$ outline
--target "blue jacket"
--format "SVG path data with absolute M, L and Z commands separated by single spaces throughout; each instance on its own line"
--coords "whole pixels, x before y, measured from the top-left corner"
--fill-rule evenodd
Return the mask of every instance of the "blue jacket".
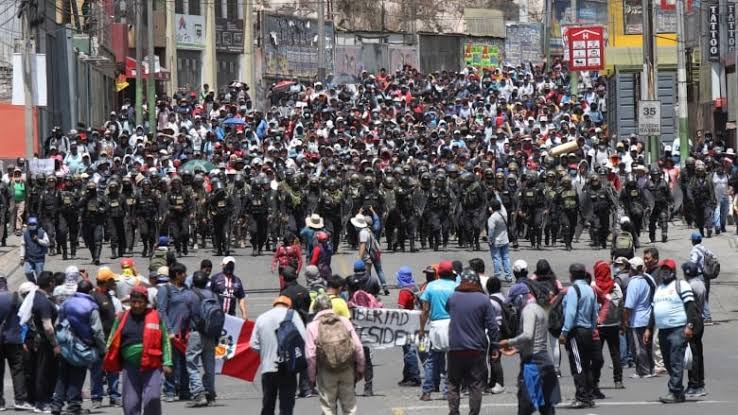
M 69 321 L 71 328 L 75 335 L 88 344 L 92 344 L 93 340 L 93 331 L 90 316 L 93 310 L 98 310 L 99 306 L 91 295 L 78 292 L 72 296 L 65 300 L 61 307 L 60 314 L 60 321 L 65 319 Z
M 48 247 L 42 245 L 37 242 L 33 241 L 30 230 L 26 229 L 23 234 L 25 249 L 25 259 L 35 262 L 43 262 L 48 251 Z M 42 238 L 45 231 L 39 227 L 36 232 L 37 232 L 39 238 Z
M 562 334 L 571 332 L 575 328 L 595 329 L 598 314 L 596 298 L 593 289 L 589 286 L 585 280 L 577 280 L 573 283 L 578 286 L 581 296 L 577 298 L 578 294 L 573 287 L 568 288 L 563 302 L 564 312 L 564 322 Z
M 168 332 L 172 334 L 177 334 L 189 328 L 190 312 L 188 303 L 189 297 L 187 288 L 183 285 L 180 289 L 170 283 L 158 285 L 157 300 L 157 307 L 166 325 Z
M 17 293 L 6 292 L 0 292 L 0 322 L 4 323 L 2 333 L 0 333 L 2 344 L 23 344 L 23 339 L 21 335 L 21 329 L 18 315 L 18 311 L 21 301 Z

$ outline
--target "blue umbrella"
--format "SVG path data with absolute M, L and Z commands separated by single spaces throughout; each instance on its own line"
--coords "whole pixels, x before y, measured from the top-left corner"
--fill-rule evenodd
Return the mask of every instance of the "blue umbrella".
M 233 118 L 226 119 L 223 123 L 225 125 L 246 125 L 246 122 L 242 119 L 233 117 Z

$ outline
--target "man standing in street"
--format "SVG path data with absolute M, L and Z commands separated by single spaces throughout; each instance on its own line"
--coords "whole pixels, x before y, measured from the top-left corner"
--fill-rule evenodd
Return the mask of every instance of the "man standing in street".
M 256 320 L 250 341 L 252 349 L 260 353 L 261 363 L 260 369 L 263 394 L 261 415 L 274 415 L 277 397 L 280 399 L 279 405 L 280 415 L 292 415 L 295 403 L 295 395 L 297 388 L 297 375 L 280 369 L 278 363 L 278 349 L 279 345 L 276 332 L 280 325 L 284 321 L 291 306 L 291 300 L 285 296 L 279 296 L 274 300 L 272 309 L 260 315 Z M 292 323 L 297 329 L 301 336 L 305 339 L 305 328 L 298 313 L 292 313 Z
M 429 330 L 430 349 L 429 355 L 424 364 L 425 375 L 420 400 L 429 402 L 436 383 L 443 383 L 442 390 L 445 396 L 447 387 L 446 380 L 446 354 L 449 344 L 448 334 L 450 318 L 447 308 L 448 299 L 452 296 L 457 286 L 451 261 L 442 261 L 438 267 L 439 279 L 431 282 L 427 285 L 420 298 L 422 305 L 422 313 L 420 317 L 420 341 L 422 342 L 426 332 L 425 327 L 428 322 Z
M 203 330 L 204 326 L 203 319 L 208 318 L 202 314 L 205 309 L 202 305 L 206 300 L 213 300 L 218 301 L 217 297 L 207 286 L 209 280 L 207 275 L 201 271 L 196 271 L 192 277 L 192 289 L 188 291 L 188 302 L 190 310 L 190 336 L 187 343 L 186 354 L 186 364 L 192 400 L 187 406 L 192 408 L 205 407 L 214 402 L 216 397 L 215 386 L 215 351 L 219 338 L 207 335 Z M 198 363 L 202 363 L 203 373 L 201 377 Z M 218 303 L 209 302 L 218 308 Z
M 586 280 L 587 276 L 586 269 L 583 264 L 573 263 L 569 269 L 572 286 L 567 292 L 563 301 L 564 311 L 564 323 L 559 341 L 566 346 L 569 355 L 570 365 L 576 388 L 575 399 L 569 408 L 576 409 L 594 407 L 594 387 L 592 369 L 592 362 L 595 351 L 593 340 L 593 335 L 596 328 L 597 316 L 596 298 L 593 290 Z
M 631 271 L 631 276 L 625 297 L 623 324 L 625 329 L 630 330 L 633 341 L 634 350 L 633 350 L 636 366 L 636 373 L 631 377 L 638 378 L 653 377 L 654 364 L 651 344 L 644 342 L 644 334 L 651 318 L 653 297 L 656 285 L 651 276 L 644 272 L 645 265 L 643 260 L 639 257 L 635 257 L 629 260 Z
M 448 370 L 449 387 L 448 392 L 449 415 L 459 415 L 460 394 L 462 385 L 466 385 L 469 393 L 469 415 L 479 415 L 481 408 L 483 391 L 486 385 L 487 377 L 487 349 L 495 359 L 499 352 L 494 345 L 499 336 L 496 315 L 488 296 L 483 293 L 479 277 L 476 272 L 468 269 L 461 273 L 461 282 L 449 299 L 447 305 L 450 317 L 449 335 Z
M 696 263 L 691 262 L 687 262 L 682 265 L 685 278 L 690 284 L 698 311 L 700 324 L 694 326 L 692 338 L 689 341 L 689 346 L 691 350 L 693 358 L 692 366 L 688 373 L 688 377 L 689 381 L 685 396 L 689 398 L 706 396 L 705 385 L 704 358 L 702 337 L 704 333 L 704 323 L 702 319 L 702 308 L 704 304 L 706 289 L 700 277 L 700 271 Z
M 236 304 L 238 303 L 242 319 L 248 319 L 244 287 L 240 278 L 234 275 L 235 265 L 235 258 L 228 256 L 222 259 L 222 272 L 216 274 L 211 277 L 210 288 L 218 297 L 225 313 L 234 316 L 236 315 Z
M 305 326 L 310 320 L 308 318 L 311 301 L 310 292 L 298 282 L 298 275 L 295 269 L 291 267 L 286 267 L 279 270 L 284 279 L 285 286 L 279 294 L 289 297 L 292 303 L 292 307 L 300 316 Z M 313 396 L 313 389 L 309 382 L 307 368 L 300 372 L 298 397 L 305 398 Z
M 653 297 L 653 312 L 649 327 L 644 334 L 644 343 L 648 343 L 654 326 L 659 329 L 660 343 L 665 366 L 669 374 L 668 389 L 670 393 L 658 399 L 663 403 L 676 403 L 683 402 L 685 398 L 683 380 L 685 350 L 687 342 L 691 340 L 696 326 L 700 324 L 700 319 L 690 283 L 676 279 L 676 262 L 670 258 L 661 262 L 661 271 L 662 281 L 657 288 Z
M 49 239 L 47 233 L 39 225 L 36 217 L 29 217 L 26 230 L 23 233 L 21 241 L 20 254 L 20 263 L 24 266 L 24 270 L 27 280 L 35 283 L 37 278 L 43 272 L 47 251 L 48 253 Z
M 164 385 L 165 401 L 173 402 L 177 394 L 181 400 L 189 400 L 189 380 L 186 369 L 186 360 L 183 348 L 176 347 L 176 342 L 186 342 L 186 335 L 189 330 L 189 324 L 190 311 L 188 305 L 189 293 L 184 284 L 187 269 L 182 263 L 175 263 L 169 269 L 168 282 L 160 285 L 157 292 L 156 302 L 161 318 L 165 323 L 169 336 L 173 343 L 172 352 L 173 371 L 171 375 L 166 377 Z
M 691 234 L 692 247 L 689 256 L 689 261 L 696 264 L 699 270 L 705 289 L 704 306 L 702 309 L 702 315 L 705 325 L 713 325 L 712 321 L 709 300 L 710 287 L 711 279 L 704 273 L 706 255 L 711 254 L 710 250 L 702 244 L 702 236 L 696 231 Z
M 117 276 L 107 267 L 103 267 L 98 270 L 96 279 L 98 285 L 92 293 L 92 297 L 96 301 L 105 339 L 109 338 L 111 330 L 116 318 L 117 312 L 111 292 L 115 292 Z M 102 361 L 95 363 L 90 369 L 91 379 L 91 391 L 92 409 L 98 409 L 102 407 L 103 389 L 104 382 L 108 388 L 108 394 L 111 406 L 119 406 L 121 403 L 121 396 L 118 390 L 119 373 L 107 373 L 102 370 Z
M 494 267 L 494 276 L 500 279 L 504 272 L 504 277 L 507 282 L 512 281 L 512 274 L 509 256 L 509 242 L 507 226 L 507 220 L 501 208 L 501 204 L 499 200 L 495 199 L 491 201 L 492 213 L 487 222 L 488 230 L 488 241 Z
M 13 385 L 15 410 L 33 410 L 33 406 L 28 401 L 28 394 L 24 372 L 24 364 L 23 360 L 24 354 L 23 340 L 21 334 L 21 328 L 19 323 L 18 310 L 21 301 L 18 293 L 8 291 L 6 276 L 0 274 L 0 324 L 2 328 L 2 341 L 0 347 L 0 380 L 5 378 L 5 361 L 9 369 Z M 4 382 L 0 382 L 0 408 L 5 408 L 6 404 L 3 394 Z

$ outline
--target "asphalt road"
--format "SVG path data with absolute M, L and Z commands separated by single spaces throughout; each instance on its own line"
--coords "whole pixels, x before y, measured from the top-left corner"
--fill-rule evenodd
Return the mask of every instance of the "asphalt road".
M 634 369 L 625 369 L 625 390 L 608 389 L 612 386 L 612 376 L 607 353 L 601 386 L 608 398 L 599 402 L 596 408 L 580 411 L 585 414 L 691 414 L 735 414 L 738 401 L 738 384 L 734 381 L 738 368 L 738 335 L 736 319 L 738 308 L 735 298 L 738 293 L 738 249 L 734 227 L 732 232 L 706 240 L 705 244 L 720 256 L 723 272 L 713 286 L 711 304 L 715 326 L 709 327 L 705 336 L 706 380 L 709 395 L 703 399 L 678 405 L 663 405 L 658 402 L 658 396 L 666 393 L 666 377 L 634 380 L 629 378 Z M 359 413 L 394 414 L 441 414 L 447 411 L 446 401 L 440 400 L 440 394 L 434 394 L 435 401 L 419 402 L 420 388 L 400 388 L 395 385 L 401 379 L 402 353 L 400 349 L 375 351 L 375 397 L 359 397 Z M 278 286 L 276 275 L 270 272 L 271 256 L 250 257 L 250 249 L 236 249 L 236 271 L 249 291 L 249 315 L 253 318 L 270 307 Z M 209 413 L 222 415 L 258 413 L 261 407 L 260 382 L 250 383 L 222 376 L 216 379 L 219 396 L 217 406 L 199 409 L 197 413 Z M 516 252 L 511 252 L 511 259 L 525 259 L 532 269 L 539 258 L 547 258 L 561 279 L 567 279 L 566 271 L 571 262 L 582 262 L 590 269 L 597 259 L 607 259 L 609 252 L 602 250 L 590 250 L 585 237 L 570 253 L 554 247 L 539 251 L 530 249 L 526 243 Z M 418 274 L 427 265 L 445 259 L 458 259 L 465 262 L 474 257 L 482 257 L 491 269 L 489 252 L 472 252 L 450 249 L 445 252 L 424 251 L 417 253 L 383 253 L 383 264 L 389 282 L 394 284 L 394 274 L 400 266 L 410 266 Z M 516 356 L 503 361 L 508 388 L 504 394 L 484 396 L 482 414 L 516 414 L 516 391 L 514 387 L 519 361 Z M 662 258 L 673 257 L 680 263 L 686 260 L 691 245 L 688 239 L 690 231 L 676 222 L 671 227 L 667 244 L 657 243 Z M 74 264 L 93 272 L 97 269 L 90 264 L 89 253 L 81 248 L 79 260 L 62 261 L 60 256 L 52 258 L 45 264 L 48 270 L 62 270 L 68 265 Z M 17 264 L 16 239 L 9 239 L 10 247 L 0 249 L 0 272 L 10 273 Z M 334 272 L 347 275 L 356 256 L 355 252 L 342 251 L 334 257 Z M 220 262 L 210 250 L 202 250 L 180 260 L 191 270 L 196 270 L 201 259 L 210 258 L 218 270 Z M 565 403 L 572 399 L 574 390 L 568 364 L 564 361 L 560 380 Z M 309 415 L 320 413 L 317 398 L 298 400 L 295 413 Z M 164 412 L 176 414 L 194 412 L 184 407 L 184 403 L 177 402 L 164 405 Z M 24 280 L 21 268 L 10 274 L 10 286 L 16 286 Z M 12 401 L 11 383 L 6 373 L 5 396 Z M 386 305 L 393 304 L 398 294 L 393 289 L 391 295 L 382 299 Z M 118 270 L 117 261 L 105 259 L 103 264 Z M 139 269 L 146 269 L 148 262 L 136 256 Z M 97 413 L 119 413 L 120 409 L 106 408 Z M 102 250 L 104 259 L 110 254 L 107 247 Z M 561 412 L 576 412 L 561 407 Z

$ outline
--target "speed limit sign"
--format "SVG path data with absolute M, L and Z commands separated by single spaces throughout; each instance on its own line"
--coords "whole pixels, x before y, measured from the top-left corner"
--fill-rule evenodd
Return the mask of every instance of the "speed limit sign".
M 638 134 L 644 136 L 661 135 L 661 102 L 657 100 L 640 100 L 638 107 Z

